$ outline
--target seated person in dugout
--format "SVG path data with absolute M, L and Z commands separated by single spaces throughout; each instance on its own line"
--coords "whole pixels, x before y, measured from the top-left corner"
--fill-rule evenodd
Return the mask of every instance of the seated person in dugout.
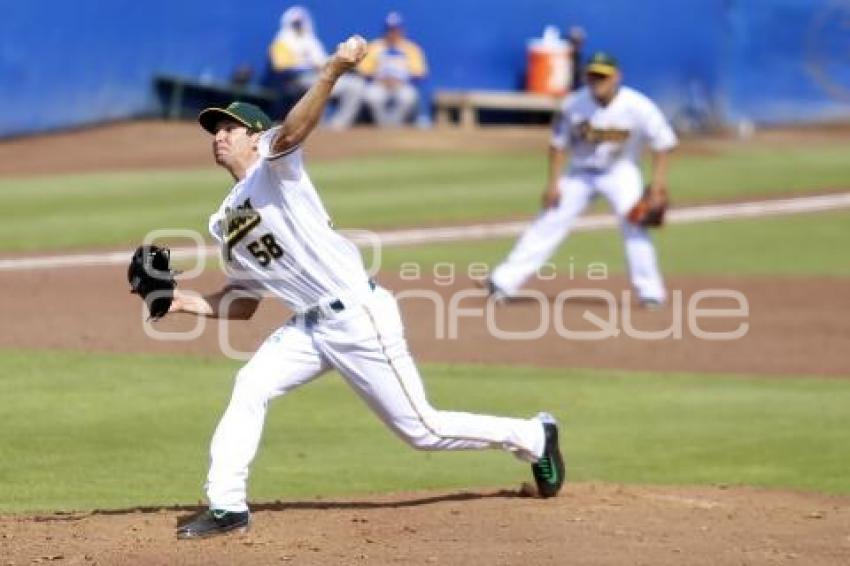
M 366 90 L 366 100 L 376 124 L 383 127 L 399 126 L 415 117 L 419 99 L 417 83 L 427 75 L 427 64 L 424 54 L 419 46 L 405 37 L 402 15 L 392 11 L 385 19 L 385 33 L 383 37 L 370 43 L 366 57 L 359 67 L 360 73 L 372 80 Z
M 269 56 L 271 68 L 275 78 L 274 82 L 282 88 L 284 96 L 289 99 L 299 99 L 317 80 L 321 69 L 328 57 L 323 45 L 316 35 L 313 21 L 310 13 L 305 7 L 293 6 L 283 12 L 278 33 L 269 47 Z M 366 82 L 357 72 L 353 71 L 340 76 L 330 96 L 336 104 L 336 109 L 325 124 L 334 129 L 342 129 L 350 127 L 356 119 L 361 109 Z

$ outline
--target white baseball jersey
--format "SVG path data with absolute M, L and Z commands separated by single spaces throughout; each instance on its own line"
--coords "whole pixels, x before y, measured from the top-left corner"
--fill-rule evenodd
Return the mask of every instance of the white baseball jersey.
M 262 134 L 259 145 L 260 159 L 248 170 L 246 176 L 233 187 L 216 213 L 211 216 L 209 226 L 212 236 L 220 243 L 227 270 L 232 283 L 253 291 L 267 290 L 297 313 L 329 300 L 361 294 L 368 289 L 366 274 L 360 253 L 356 246 L 333 229 L 331 221 L 303 165 L 301 146 L 277 155 L 270 154 L 270 148 L 279 128 L 274 128 Z
M 547 260 L 568 235 L 575 220 L 598 194 L 604 196 L 621 222 L 629 273 L 632 283 L 642 301 L 662 302 L 666 301 L 666 290 L 658 266 L 655 251 L 647 230 L 624 220 L 644 191 L 639 162 L 646 143 L 655 151 L 669 150 L 677 144 L 676 136 L 657 106 L 645 96 L 627 87 L 621 87 L 607 107 L 600 106 L 586 87 L 565 98 L 561 111 L 554 124 L 551 145 L 556 148 L 571 150 L 570 164 L 558 183 L 561 197 L 557 205 L 544 210 L 525 231 L 505 261 L 498 265 L 491 275 L 491 281 L 505 295 L 515 295 L 521 287 Z
M 676 136 L 658 107 L 647 97 L 631 88 L 622 86 L 607 107 L 599 105 L 588 88 L 584 88 L 566 97 L 554 125 L 551 145 L 556 148 L 571 150 L 570 167 L 576 170 L 607 170 L 623 160 L 638 164 L 646 142 L 655 151 L 670 150 L 678 144 Z

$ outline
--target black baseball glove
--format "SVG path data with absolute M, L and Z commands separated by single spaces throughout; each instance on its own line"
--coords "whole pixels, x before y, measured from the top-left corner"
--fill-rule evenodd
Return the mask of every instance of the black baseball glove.
M 170 252 L 168 248 L 151 245 L 138 247 L 131 260 L 128 269 L 128 280 L 131 287 L 131 293 L 137 294 L 145 301 L 151 319 L 157 319 L 162 317 L 168 312 L 173 299 L 176 282 L 174 277 L 176 273 L 170 267 Z

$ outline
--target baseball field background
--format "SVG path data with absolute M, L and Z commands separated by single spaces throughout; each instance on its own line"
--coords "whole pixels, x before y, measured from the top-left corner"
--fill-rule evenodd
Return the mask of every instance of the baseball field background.
M 0 436 L 0 564 L 233 564 L 850 564 L 850 300 L 850 125 L 846 100 L 829 94 L 823 104 L 796 97 L 794 121 L 820 114 L 817 123 L 757 123 L 755 134 L 739 137 L 736 122 L 755 102 L 744 103 L 730 106 L 728 123 L 716 133 L 686 137 L 674 157 L 669 181 L 674 214 L 716 205 L 729 213 L 754 202 L 751 216 L 674 222 L 654 234 L 668 287 L 687 300 L 706 288 L 733 290 L 747 298 L 748 316 L 706 321 L 715 332 L 748 323 L 747 335 L 732 341 L 706 341 L 686 331 L 681 339 L 641 340 L 624 335 L 599 341 L 566 340 L 550 328 L 535 340 L 502 340 L 489 333 L 481 317 L 460 318 L 456 338 L 439 337 L 445 326 L 427 300 L 401 300 L 408 336 L 433 403 L 440 408 L 526 416 L 547 408 L 560 419 L 569 480 L 561 496 L 550 501 L 525 496 L 528 467 L 496 452 L 428 453 L 414 452 L 388 432 L 334 372 L 273 403 L 249 486 L 256 522 L 247 535 L 187 543 L 174 540 L 173 527 L 201 506 L 208 443 L 241 362 L 222 355 L 216 321 L 190 341 L 155 341 L 145 334 L 140 301 L 128 294 L 125 259 L 149 231 L 162 227 L 204 232 L 208 218 L 230 186 L 229 177 L 211 164 L 208 136 L 194 124 L 146 118 L 0 140 Z M 536 212 L 544 180 L 547 131 L 538 127 L 377 131 L 365 127 L 346 132 L 318 131 L 306 146 L 307 166 L 338 228 L 382 233 L 528 221 Z M 445 300 L 476 287 L 469 266 L 497 263 L 515 240 L 506 235 L 482 240 L 465 238 L 383 248 L 377 279 L 394 292 L 429 291 Z M 553 258 L 557 276 L 530 284 L 552 304 L 564 289 L 593 288 L 610 292 L 622 307 L 629 302 L 620 239 L 614 228 L 578 230 Z M 106 96 L 97 107 L 114 115 L 68 117 L 47 95 L 25 111 L 50 115 L 36 130 L 147 112 L 147 97 L 137 107 Z M 268 300 L 253 321 L 228 325 L 228 342 L 250 353 L 288 314 Z M 498 307 L 498 327 L 515 331 L 536 328 L 542 313 L 535 303 L 519 302 Z M 784 0 L 731 22 L 734 30 L 777 29 L 769 14 L 800 14 L 804 4 Z M 567 303 L 560 314 L 572 326 L 589 329 L 586 315 L 607 316 L 604 302 L 586 300 Z M 846 4 L 825 2 L 804 22 L 837 30 Z M 669 309 L 632 312 L 634 326 L 650 330 L 666 329 L 674 318 Z M 633 64 L 635 72 L 652 66 L 646 86 L 688 82 L 662 62 Z M 178 282 L 188 289 L 215 290 L 224 280 L 214 261 L 200 275 Z M 574 12 L 597 24 L 598 36 L 625 48 L 640 39 L 614 35 L 586 5 Z M 534 30 L 556 3 L 537 2 L 518 24 Z M 201 20 L 224 24 L 236 9 L 224 3 Z M 163 332 L 186 330 L 194 321 L 178 317 L 155 325 Z M 136 79 L 92 76 L 112 89 Z M 717 80 L 719 92 L 750 92 L 747 87 Z M 588 265 L 605 265 L 605 279 L 587 279 Z M 328 39 L 343 25 L 335 14 L 327 18 Z M 840 83 L 847 58 L 828 62 Z M 823 210 L 804 212 L 806 203 L 824 197 Z M 764 212 L 780 201 L 789 202 L 782 215 Z M 4 38 L 3 62 L 17 61 Z M 465 304 L 483 309 L 484 298 L 472 296 Z M 21 3 L 8 21 L 25 21 Z M 235 58 L 233 42 L 217 48 Z M 823 47 L 799 40 L 800 50 Z

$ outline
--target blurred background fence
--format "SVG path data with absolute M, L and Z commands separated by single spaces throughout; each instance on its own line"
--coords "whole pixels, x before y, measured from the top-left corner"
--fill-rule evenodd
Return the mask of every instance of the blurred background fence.
M 588 32 L 587 52 L 602 48 L 620 56 L 627 82 L 656 98 L 669 116 L 704 114 L 725 125 L 749 121 L 765 124 L 850 119 L 850 0 L 610 0 L 602 2 L 563 0 L 437 0 L 429 2 L 392 0 L 312 0 L 300 2 L 313 11 L 319 36 L 329 49 L 350 33 L 379 36 L 384 13 L 395 8 L 406 16 L 408 35 L 424 47 L 432 68 L 426 91 L 443 88 L 516 90 L 522 87 L 527 39 L 538 35 L 546 24 L 583 26 Z M 277 0 L 146 0 L 76 0 L 68 2 L 32 0 L 4 3 L 0 29 L 0 137 L 158 113 L 161 105 L 152 86 L 157 73 L 179 74 L 206 80 L 227 80 L 239 64 L 250 64 L 259 75 L 266 64 L 266 49 L 277 29 L 280 13 L 291 4 Z

